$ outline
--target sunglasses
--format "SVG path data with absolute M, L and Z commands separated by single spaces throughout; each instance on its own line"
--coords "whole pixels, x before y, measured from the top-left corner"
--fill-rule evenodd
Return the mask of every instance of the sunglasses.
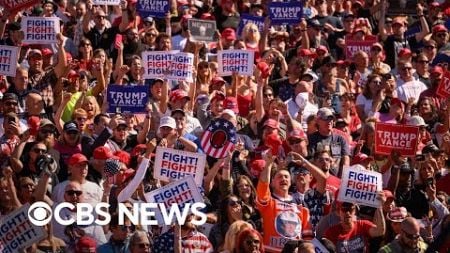
M 78 196 L 82 195 L 82 191 L 72 190 L 67 190 L 66 193 L 67 195 L 71 196 L 75 195 Z
M 38 154 L 44 154 L 48 151 L 46 149 L 34 148 L 33 151 L 34 152 Z
M 352 212 L 356 209 L 355 208 L 354 206 L 350 207 L 341 207 L 341 211 L 345 213 L 348 212 Z
M 241 206 L 241 202 L 239 201 L 230 200 L 228 203 L 228 205 L 232 207 Z
M 298 144 L 302 142 L 302 139 L 289 139 L 289 143 L 290 145 L 294 145 Z
M 402 231 L 409 240 L 418 240 L 420 237 L 420 235 L 416 234 L 417 235 L 411 234 L 402 229 Z
M 4 104 L 7 106 L 16 106 L 19 104 L 16 102 L 5 102 Z
M 273 94 L 269 93 L 265 93 L 267 94 L 263 94 L 264 98 L 273 97 Z

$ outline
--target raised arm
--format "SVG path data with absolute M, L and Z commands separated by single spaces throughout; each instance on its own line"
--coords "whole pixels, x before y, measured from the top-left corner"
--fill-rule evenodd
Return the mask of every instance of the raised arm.
M 268 47 L 268 41 L 269 31 L 271 26 L 271 22 L 269 17 L 266 17 L 264 21 L 264 27 L 262 32 L 261 37 L 259 41 L 259 50 L 260 52 L 264 52 Z
M 263 118 L 265 114 L 263 102 L 263 88 L 267 85 L 268 81 L 267 77 L 266 79 L 261 78 L 261 75 L 259 70 L 255 68 L 255 75 L 257 82 L 257 87 L 255 103 L 256 114 L 258 122 L 260 122 Z
M 381 202 L 381 205 L 377 209 L 375 212 L 373 222 L 376 226 L 369 229 L 369 235 L 372 237 L 379 237 L 384 235 L 386 230 L 386 225 L 383 213 L 383 205 L 386 200 L 386 198 L 383 191 L 379 191 L 377 198 L 379 198 Z
M 14 207 L 18 208 L 22 206 L 19 199 L 18 198 L 16 189 L 13 178 L 13 171 L 9 166 L 4 168 L 3 169 L 3 175 L 4 175 L 7 182 L 7 184 L 8 194 L 12 202 Z
M 143 129 L 140 131 L 139 132 L 137 138 L 138 143 L 143 144 L 141 143 L 146 143 L 147 137 L 148 131 L 149 133 L 151 117 L 151 112 L 149 113 L 147 113 L 146 117 L 145 117 L 143 125 Z
M 380 21 L 379 19 L 378 27 L 379 33 L 379 37 L 381 41 L 385 41 L 387 37 L 387 34 L 385 28 L 385 19 L 387 4 L 386 0 L 381 0 Z
M 204 179 L 203 186 L 206 194 L 208 194 L 210 192 L 214 185 L 214 179 L 216 176 L 220 168 L 224 161 L 224 159 L 218 159 L 210 169 Z
M 302 156 L 300 154 L 293 152 L 289 153 L 292 155 L 294 160 L 292 161 L 299 165 L 304 167 L 310 171 L 313 177 L 316 179 L 317 183 L 316 189 L 319 193 L 324 194 L 326 191 L 326 181 L 327 177 L 323 171 L 319 168 L 310 162 Z
M 68 66 L 65 49 L 64 50 L 64 45 L 65 43 L 64 38 L 62 34 L 57 34 L 57 47 L 58 53 L 57 51 L 58 56 L 58 60 L 57 63 L 54 68 L 55 73 L 58 78 L 64 77 L 63 76 Z
M 126 0 L 122 0 L 120 4 L 122 11 L 122 17 L 121 22 L 119 26 L 119 32 L 121 33 L 125 31 L 127 29 L 129 21 L 128 12 L 127 6 L 128 8 L 127 2 Z
M 55 125 L 59 133 L 62 134 L 63 132 L 63 127 L 64 123 L 62 119 L 62 116 L 67 104 L 70 100 L 72 96 L 72 94 L 68 92 L 65 92 L 63 95 L 63 99 L 60 106 L 57 110 L 55 114 L 53 120 L 54 118 Z
M 419 18 L 421 25 L 421 31 L 415 35 L 416 41 L 422 41 L 423 38 L 430 33 L 430 30 L 426 19 L 424 13 L 424 8 L 420 3 L 418 4 L 417 5 L 417 14 Z
M 162 92 L 160 101 L 159 108 L 161 114 L 165 114 L 167 110 L 169 101 L 169 94 L 168 96 L 169 91 L 169 87 L 168 80 L 165 78 L 164 77 L 162 88 Z

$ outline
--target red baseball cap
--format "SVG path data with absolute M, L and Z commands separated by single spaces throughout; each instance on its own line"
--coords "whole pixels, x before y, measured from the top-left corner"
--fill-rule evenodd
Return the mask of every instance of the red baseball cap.
M 267 120 L 266 120 L 263 126 L 264 127 L 268 126 L 269 127 L 273 128 L 274 129 L 279 129 L 279 125 L 278 121 L 277 121 L 273 119 L 269 119 Z
M 74 70 L 70 70 L 67 77 L 69 80 L 73 80 L 79 78 L 80 76 L 78 72 Z
M 69 160 L 68 163 L 69 166 L 71 166 L 82 163 L 87 163 L 88 161 L 88 160 L 84 155 L 80 153 L 75 153 L 77 154 L 72 155 Z
M 147 149 L 146 145 L 144 144 L 140 144 L 136 146 L 135 146 L 132 151 L 131 154 L 131 156 L 137 156 L 141 154 L 141 153 Z
M 95 239 L 92 238 L 88 236 L 81 236 L 83 237 L 79 238 L 76 244 L 76 252 L 91 252 L 91 250 L 94 250 L 95 252 L 97 245 Z
M 396 98 L 392 98 L 391 101 L 391 106 L 396 105 L 402 108 L 404 108 L 404 104 L 403 103 L 400 99 Z
M 444 74 L 444 71 L 441 66 L 435 66 L 430 69 L 430 74 L 434 74 L 436 73 L 441 75 Z
M 326 55 L 328 53 L 328 51 L 327 47 L 326 47 L 322 45 L 320 46 L 316 49 L 316 52 L 321 51 L 325 52 Z
M 214 77 L 211 81 L 211 85 L 225 85 L 227 83 L 222 77 L 218 76 Z
M 362 162 L 368 162 L 373 160 L 373 158 L 363 153 L 359 153 L 353 157 L 352 161 L 352 165 L 364 163 Z
M 308 49 L 300 49 L 298 53 L 298 56 L 303 57 L 309 57 L 316 58 L 317 56 L 317 54 Z
M 384 194 L 387 200 L 388 199 L 395 199 L 395 197 L 391 191 L 389 190 L 385 190 L 387 189 L 383 190 Z
M 225 109 L 229 109 L 233 111 L 235 114 L 239 114 L 239 111 L 237 99 L 234 97 L 226 97 L 224 101 L 223 106 Z
M 399 57 L 408 57 L 412 55 L 412 53 L 410 49 L 406 48 L 403 48 L 399 51 L 398 56 Z
M 293 138 L 296 139 L 307 139 L 307 137 L 303 130 L 299 128 L 295 128 L 294 130 L 289 133 L 289 139 Z
M 234 29 L 230 28 L 227 28 L 223 30 L 221 35 L 223 35 L 221 36 L 228 40 L 236 40 L 236 34 Z
M 114 156 L 112 152 L 109 148 L 104 146 L 100 146 L 95 149 L 93 153 L 93 158 L 96 159 L 101 160 L 105 160 L 113 157 Z
M 41 51 L 43 56 L 49 56 L 55 54 L 48 48 L 43 48 Z
M 439 25 L 435 25 L 432 29 L 433 34 L 434 33 L 443 32 L 448 32 L 448 30 L 444 25 L 440 24 Z
M 173 102 L 186 98 L 186 99 L 190 100 L 190 98 L 187 93 L 187 92 L 181 89 L 177 89 L 177 90 L 172 91 L 170 97 L 170 101 Z

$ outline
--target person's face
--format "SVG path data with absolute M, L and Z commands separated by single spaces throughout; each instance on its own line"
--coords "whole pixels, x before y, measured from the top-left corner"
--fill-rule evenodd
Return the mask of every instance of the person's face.
M 341 223 L 348 225 L 352 223 L 353 222 L 356 210 L 356 208 L 353 204 L 352 206 L 344 206 L 340 207 L 340 213 Z
M 282 225 L 286 234 L 287 235 L 291 236 L 295 236 L 296 234 L 295 228 L 296 230 L 296 224 L 294 223 L 288 222 L 284 222 L 286 223 L 282 223 L 284 224 Z
M 321 131 L 326 131 L 324 130 L 331 131 L 333 129 L 334 121 L 332 117 L 328 117 L 328 119 L 324 119 L 320 118 L 317 119 L 318 130 Z
M 263 103 L 264 105 L 268 105 L 270 102 L 271 101 L 274 99 L 274 95 L 272 90 L 266 89 L 263 94 Z
M 131 69 L 130 69 L 132 74 L 135 75 L 139 75 L 141 72 L 142 67 L 141 62 L 139 59 L 134 59 L 131 64 Z
M 112 227 L 111 230 L 113 235 L 112 235 L 115 240 L 122 241 L 126 239 L 131 233 L 133 229 L 133 228 L 130 221 L 126 220 L 123 225 L 119 225 L 116 227 Z
M 297 57 L 293 57 L 290 61 L 288 65 L 288 72 L 291 73 L 297 73 L 298 70 L 300 65 L 301 65 L 301 60 L 296 58 Z
M 86 178 L 88 171 L 88 163 L 86 162 L 82 162 L 84 163 L 81 163 L 70 166 L 70 170 L 73 177 L 77 179 L 82 178 Z
M 273 180 L 273 186 L 275 190 L 280 191 L 288 191 L 291 185 L 291 181 L 290 174 L 288 171 L 284 170 L 280 170 L 275 176 Z
M 353 18 L 348 18 L 344 20 L 344 29 L 348 32 L 352 31 L 354 28 L 354 24 L 353 20 L 354 22 Z
M 170 38 L 164 38 L 159 41 L 159 43 L 158 47 L 159 47 L 161 51 L 167 51 L 171 50 L 171 42 Z
M 421 115 L 429 113 L 433 112 L 432 111 L 431 101 L 429 99 L 425 99 L 420 103 L 419 110 L 419 111 Z
M 362 67 L 367 68 L 369 64 L 369 57 L 365 54 L 358 54 L 356 58 L 355 59 L 355 63 L 358 67 Z
M 78 184 L 69 184 L 65 189 L 64 198 L 66 202 L 69 202 L 75 205 L 76 204 L 81 202 L 82 200 L 83 191 L 82 190 L 80 185 Z
M 257 236 L 251 235 L 250 235 L 244 240 L 243 247 L 243 252 L 248 253 L 259 253 L 261 249 L 260 248 L 260 244 L 261 244 L 260 240 Z
M 370 52 L 372 59 L 377 59 L 381 58 L 382 54 L 382 50 L 378 47 L 373 47 Z
M 437 48 L 434 44 L 430 43 L 428 43 L 424 45 L 424 49 L 423 49 L 424 51 L 423 52 L 429 56 L 435 57 L 433 56 L 435 56 L 437 52 Z
M 27 181 L 23 181 L 20 185 L 20 194 L 24 196 L 22 197 L 30 197 L 33 193 L 35 188 L 35 184 L 30 180 L 25 180 Z
M 307 142 L 305 139 L 299 138 L 290 138 L 288 141 L 289 146 L 293 151 L 302 155 L 302 156 L 306 156 L 307 154 Z
M 16 113 L 18 109 L 18 102 L 14 100 L 7 100 L 3 102 L 3 110 L 4 114 L 9 113 L 7 112 L 12 112 Z
M 416 69 L 420 70 L 425 71 L 429 68 L 429 60 L 425 57 L 423 57 L 419 59 L 418 60 L 416 64 Z
M 83 130 L 86 124 L 87 118 L 87 116 L 83 115 L 79 115 L 77 116 L 76 116 L 75 120 L 78 126 L 78 128 L 81 132 Z
M 238 194 L 241 198 L 245 200 L 250 198 L 251 194 L 251 183 L 244 179 L 242 179 L 237 183 Z
M 177 130 L 181 131 L 185 128 L 186 124 L 185 116 L 184 115 L 180 113 L 177 113 L 173 115 L 174 120 L 175 119 L 177 127 Z
M 275 128 L 273 128 L 269 126 L 265 126 L 263 129 L 263 134 L 262 132 L 263 139 L 267 137 L 265 136 L 267 136 L 273 133 L 277 133 L 277 129 Z
M 78 2 L 76 6 L 76 13 L 78 18 L 79 18 L 85 15 L 86 13 L 86 5 L 84 3 L 80 2 Z
M 297 186 L 300 185 L 304 186 L 308 186 L 310 183 L 312 179 L 311 175 L 310 173 L 302 172 L 297 175 L 297 179 L 296 182 Z
M 22 71 L 18 70 L 16 73 L 16 78 L 15 76 L 14 82 L 15 86 L 19 88 L 20 89 L 26 89 L 28 84 L 28 72 L 26 71 Z
M 431 166 L 427 165 L 423 165 L 425 166 L 421 167 L 419 171 L 420 177 L 423 180 L 427 179 L 435 177 L 434 176 L 434 170 Z
M 236 197 L 232 197 L 228 200 L 227 211 L 228 215 L 234 220 L 238 220 L 242 219 L 242 208 L 241 203 Z
M 34 56 L 30 57 L 29 62 L 30 66 L 30 70 L 36 71 L 40 71 L 42 70 L 43 62 L 42 56 L 35 54 Z
M 400 67 L 399 72 L 401 77 L 405 80 L 410 80 L 408 79 L 412 78 L 413 69 L 411 64 L 409 63 L 408 63 L 401 66 Z
M 99 63 L 103 65 L 106 61 L 106 56 L 104 52 L 99 52 L 98 54 L 93 57 L 98 60 L 99 60 Z
M 442 31 L 443 32 L 439 32 L 435 34 L 433 35 L 435 36 L 433 36 L 438 45 L 442 45 L 448 42 L 449 37 L 448 32 Z
M 48 3 L 44 5 L 43 4 L 44 13 L 48 15 L 49 14 L 53 14 L 53 5 L 49 3 Z
M 137 30 L 135 29 L 131 29 L 131 30 L 127 32 L 127 38 L 129 42 L 132 42 L 137 43 L 139 40 L 139 34 Z
M 391 222 L 391 226 L 393 231 L 394 231 L 395 235 L 397 235 L 401 233 L 401 222 Z
M 418 247 L 418 243 L 420 236 L 419 232 L 419 227 L 414 227 L 406 228 L 404 227 L 400 229 L 400 239 L 404 247 L 406 247 L 410 249 L 415 249 Z
M 117 141 L 122 142 L 126 139 L 128 135 L 127 130 L 127 126 L 123 125 L 118 125 L 120 126 L 117 126 L 113 133 L 114 135 L 114 137 Z
M 385 201 L 383 205 L 383 209 L 384 213 L 387 213 L 395 207 L 395 203 L 394 198 L 390 198 Z
M 41 140 L 47 141 L 48 142 L 53 142 L 55 138 L 55 131 L 54 127 L 50 126 L 46 126 L 44 127 L 39 129 L 38 134 Z
M 224 109 L 223 104 L 223 100 L 217 99 L 215 99 L 211 104 L 211 111 L 213 115 L 220 115 L 223 111 Z
M 396 23 L 394 23 L 392 24 L 393 34 L 398 36 L 402 35 L 405 31 L 406 29 L 404 24 Z
M 147 237 L 139 237 L 131 246 L 131 253 L 149 253 L 150 251 L 150 243 Z
M 374 97 L 382 88 L 383 87 L 381 78 L 377 77 L 371 80 L 369 84 L 369 88 L 371 92 L 371 93 Z
M 163 126 L 159 128 L 161 135 L 162 138 L 164 138 L 168 136 L 170 134 L 175 132 L 175 129 L 172 128 L 167 126 Z
M 81 42 L 79 46 L 79 51 L 83 53 L 84 55 L 88 55 L 91 51 L 92 53 L 92 46 L 90 42 L 86 41 L 82 42 Z
M 160 81 L 155 82 L 152 86 L 151 89 L 152 96 L 156 98 L 156 99 L 160 99 L 162 95 L 162 87 L 163 83 Z
M 39 156 L 47 153 L 47 147 L 42 143 L 37 143 L 37 144 L 33 146 L 34 147 L 30 150 L 30 154 L 29 152 L 31 162 L 33 162 L 34 163 Z
M 332 160 L 331 156 L 327 153 L 322 153 L 318 158 L 316 161 L 316 162 L 318 166 L 322 171 L 327 172 L 331 169 L 332 161 Z
M 401 171 L 399 178 L 399 186 L 405 187 L 404 186 L 410 185 L 411 179 L 411 174 L 407 173 L 402 173 Z
M 79 132 L 77 131 L 72 130 L 70 131 L 65 131 L 63 135 L 64 136 L 64 140 L 70 145 L 73 146 L 77 144 L 78 142 Z

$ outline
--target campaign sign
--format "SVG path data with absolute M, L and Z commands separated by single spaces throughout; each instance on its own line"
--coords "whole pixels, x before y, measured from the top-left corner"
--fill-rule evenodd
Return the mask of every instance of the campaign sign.
M 0 45 L 0 75 L 2 75 L 14 77 L 16 74 L 16 70 L 18 59 L 18 47 Z
M 154 178 L 161 180 L 165 182 L 169 182 L 176 181 L 190 175 L 193 177 L 197 186 L 202 186 L 203 182 L 206 157 L 206 155 L 204 154 L 190 152 L 161 147 L 157 147 L 154 165 Z
M 164 203 L 166 210 L 170 208 L 172 204 L 177 204 L 180 210 L 190 210 L 183 207 L 188 203 L 193 204 L 197 202 L 204 202 L 203 198 L 192 176 L 187 176 L 182 179 L 175 181 L 158 189 L 145 194 L 145 198 L 148 203 Z M 159 210 L 155 212 L 156 219 L 161 223 L 159 224 L 164 224 L 164 220 L 162 214 Z
M 258 28 L 259 32 L 262 33 L 264 26 L 264 17 L 254 16 L 247 14 L 242 14 L 240 18 L 240 21 L 237 33 L 238 33 L 239 36 L 241 36 L 243 29 L 246 24 L 251 23 L 255 24 Z
M 249 76 L 253 76 L 254 64 L 254 51 L 244 50 L 224 50 L 218 52 L 218 72 L 219 76 L 231 76 L 234 71 L 242 75 Z
M 359 204 L 372 207 L 377 208 L 381 206 L 381 201 L 377 197 L 377 192 L 382 191 L 382 177 L 381 173 L 364 169 L 364 167 L 360 165 L 355 165 L 350 167 L 344 168 L 342 176 L 340 188 L 339 190 L 338 201 Z
M 120 5 L 120 0 L 93 0 L 93 4 L 96 5 L 107 5 L 116 6 Z
M 370 51 L 373 44 L 377 42 L 377 38 L 376 36 L 372 36 L 366 35 L 364 40 L 358 40 L 354 39 L 351 35 L 349 35 L 345 37 L 346 52 L 346 59 L 352 59 L 353 55 L 357 52 L 359 51 L 363 51 L 367 53 L 368 54 L 370 54 Z
M 216 22 L 217 21 L 207 20 L 189 19 L 188 22 L 188 28 L 191 33 L 191 34 L 195 40 L 199 41 L 212 42 L 214 41 L 214 34 L 217 29 Z
M 170 2 L 167 0 L 138 0 L 136 8 L 139 13 L 144 17 L 150 16 L 157 17 L 161 17 L 161 18 L 165 17 L 167 12 L 169 12 L 170 6 Z
M 316 238 L 315 238 L 311 240 L 311 242 L 314 246 L 315 248 L 315 252 L 318 253 L 329 253 L 329 252 L 321 242 Z
M 405 31 L 404 36 L 407 39 L 409 39 L 413 37 L 418 33 L 420 33 L 420 30 L 421 32 L 420 26 L 414 26 Z
M 445 72 L 438 87 L 436 94 L 444 98 L 449 98 L 450 96 L 450 73 L 449 71 L 445 71 Z
M 7 216 L 2 218 L 0 222 L 0 252 L 5 253 L 14 253 L 26 248 L 30 246 L 34 243 L 38 242 L 46 237 L 46 232 L 44 227 L 38 226 L 33 225 L 30 221 L 28 217 L 28 211 L 31 204 L 27 204 L 14 211 Z
M 0 2 L 0 6 L 4 6 L 5 9 L 9 11 L 9 13 L 15 13 L 19 11 L 38 4 L 42 2 L 39 0 L 1 0 Z
M 22 29 L 24 33 L 24 38 L 23 42 L 29 44 L 50 44 L 58 42 L 56 36 L 60 31 L 60 23 L 59 18 L 55 17 L 23 17 L 21 24 Z
M 148 99 L 149 87 L 144 85 L 145 86 L 131 86 L 113 85 L 109 85 L 107 90 L 108 112 L 111 113 L 124 113 L 122 112 L 139 113 L 146 112 L 146 106 Z
M 375 136 L 375 154 L 390 155 L 392 150 L 399 151 L 402 156 L 412 157 L 416 155 L 416 150 L 418 145 L 419 127 L 417 126 L 406 125 L 396 124 L 376 123 L 375 128 L 376 129 Z
M 172 80 L 185 81 L 189 82 L 193 82 L 193 77 L 192 75 L 194 66 L 194 55 L 190 53 L 179 53 L 172 55 L 171 60 L 170 69 L 169 67 L 170 73 L 167 77 L 167 79 Z
M 171 64 L 172 58 L 172 54 L 178 51 L 154 51 L 152 52 L 148 51 L 142 52 L 142 57 L 144 72 L 143 78 L 148 79 L 162 78 L 166 75 L 164 73 L 169 70 Z
M 303 6 L 301 1 L 293 1 L 291 2 L 271 2 L 269 6 L 269 12 L 271 23 L 272 25 L 291 24 L 299 24 L 302 17 L 303 11 Z

